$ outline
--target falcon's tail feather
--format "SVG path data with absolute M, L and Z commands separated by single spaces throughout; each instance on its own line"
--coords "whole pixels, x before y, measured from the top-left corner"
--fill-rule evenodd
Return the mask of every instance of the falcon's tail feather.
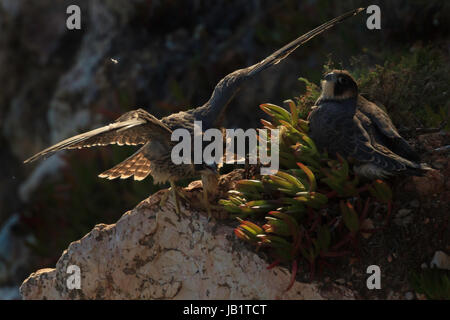
M 143 153 L 139 151 L 134 154 L 125 160 L 118 164 L 112 168 L 100 174 L 99 173 L 99 177 L 106 178 L 110 180 L 118 178 L 126 179 L 134 175 L 134 179 L 139 181 L 145 179 L 151 172 L 150 161 L 145 157 Z

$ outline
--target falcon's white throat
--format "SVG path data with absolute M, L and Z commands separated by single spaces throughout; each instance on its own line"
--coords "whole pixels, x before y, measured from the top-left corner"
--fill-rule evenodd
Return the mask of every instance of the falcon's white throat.
M 324 100 L 331 99 L 335 99 L 334 94 L 334 82 L 330 81 L 322 80 L 321 83 L 322 91 L 320 96 L 319 99 Z
M 343 92 L 343 94 L 336 96 L 334 93 L 335 82 L 333 81 L 322 80 L 321 83 L 322 90 L 319 99 L 324 100 L 343 100 L 348 99 L 354 97 L 354 95 L 351 90 L 347 90 Z

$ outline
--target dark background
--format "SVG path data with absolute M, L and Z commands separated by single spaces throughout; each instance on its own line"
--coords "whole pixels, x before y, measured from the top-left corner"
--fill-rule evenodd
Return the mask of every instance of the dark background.
M 22 161 L 47 146 L 73 135 L 107 123 L 126 111 L 141 107 L 158 117 L 200 105 L 207 101 L 216 83 L 228 73 L 257 62 L 293 39 L 326 21 L 351 9 L 372 4 L 381 6 L 382 30 L 367 30 L 366 25 L 367 14 L 362 12 L 301 47 L 284 61 L 245 85 L 230 105 L 224 122 L 225 127 L 255 127 L 262 116 L 257 105 L 267 102 L 281 105 L 284 100 L 300 95 L 304 88 L 297 78 L 302 76 L 318 84 L 323 72 L 323 65 L 330 61 L 338 66 L 351 69 L 353 56 L 363 60 L 368 68 L 377 64 L 383 65 L 386 55 L 402 52 L 406 54 L 418 47 L 434 46 L 447 57 L 450 51 L 449 42 L 450 7 L 448 1 L 335 1 L 315 0 L 303 1 L 281 0 L 150 1 L 140 0 L 59 0 L 0 0 L 0 9 L 0 191 L 0 287 L 15 288 L 31 272 L 40 267 L 52 267 L 66 245 L 82 236 L 97 223 L 111 223 L 157 189 L 148 178 L 145 182 L 123 181 L 104 181 L 96 175 L 126 158 L 133 150 L 114 147 L 67 153 L 60 157 L 24 166 Z M 67 30 L 66 25 L 66 7 L 74 3 L 81 7 L 81 30 Z M 11 291 L 0 291 L 0 299 L 7 296 Z

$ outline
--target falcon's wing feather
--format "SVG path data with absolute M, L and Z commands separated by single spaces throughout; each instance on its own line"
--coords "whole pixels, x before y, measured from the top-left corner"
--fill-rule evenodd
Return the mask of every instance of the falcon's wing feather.
M 404 138 L 400 136 L 400 135 L 386 112 L 375 104 L 360 96 L 359 98 L 358 105 L 359 110 L 367 116 L 376 126 L 385 139 L 383 140 L 389 148 L 395 153 L 403 157 L 412 161 L 419 161 L 420 157 Z
M 132 145 L 143 144 L 152 139 L 156 139 L 161 140 L 168 144 L 170 142 L 171 130 L 159 120 L 144 110 L 140 109 L 125 113 L 113 123 L 75 136 L 62 141 L 40 152 L 24 161 L 25 163 L 34 161 L 44 156 L 49 156 L 60 150 L 80 148 L 113 144 L 123 145 L 124 144 Z
M 294 51 L 301 45 L 305 43 L 313 38 L 318 35 L 331 28 L 341 22 L 355 15 L 364 10 L 364 8 L 359 8 L 350 11 L 325 23 L 306 33 L 291 42 L 275 52 L 263 60 L 256 64 L 246 69 L 250 76 L 255 74 L 269 67 L 278 63 L 285 58 Z
M 399 171 L 407 169 L 407 167 L 415 167 L 413 163 L 396 155 L 389 149 L 380 145 L 373 141 L 373 137 L 367 131 L 358 117 L 354 115 L 353 119 L 349 117 L 335 118 L 334 131 L 329 133 L 331 136 L 336 137 L 337 141 L 333 142 L 333 151 L 343 153 L 342 156 L 351 157 L 362 163 L 370 163 L 388 171 Z
M 364 8 L 359 8 L 350 11 L 323 24 L 297 38 L 261 61 L 247 68 L 237 70 L 224 77 L 216 86 L 210 99 L 207 103 L 213 109 L 220 109 L 221 106 L 226 105 L 229 101 L 239 89 L 242 83 L 246 80 L 264 70 L 272 66 L 277 64 L 298 48 L 301 45 L 330 28 L 364 10 Z

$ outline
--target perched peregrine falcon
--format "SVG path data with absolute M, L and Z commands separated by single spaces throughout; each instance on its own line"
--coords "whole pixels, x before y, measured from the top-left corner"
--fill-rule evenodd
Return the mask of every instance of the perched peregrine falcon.
M 327 74 L 322 82 L 322 91 L 320 96 L 308 117 L 310 124 L 310 135 L 319 148 L 327 151 L 330 156 L 334 156 L 338 153 L 346 158 L 352 158 L 356 162 L 354 169 L 356 174 L 370 179 L 383 178 L 398 174 L 421 175 L 430 168 L 424 164 L 419 163 L 419 157 L 406 140 L 401 137 L 387 114 L 375 104 L 359 95 L 357 84 L 351 75 L 346 70 L 334 70 Z

